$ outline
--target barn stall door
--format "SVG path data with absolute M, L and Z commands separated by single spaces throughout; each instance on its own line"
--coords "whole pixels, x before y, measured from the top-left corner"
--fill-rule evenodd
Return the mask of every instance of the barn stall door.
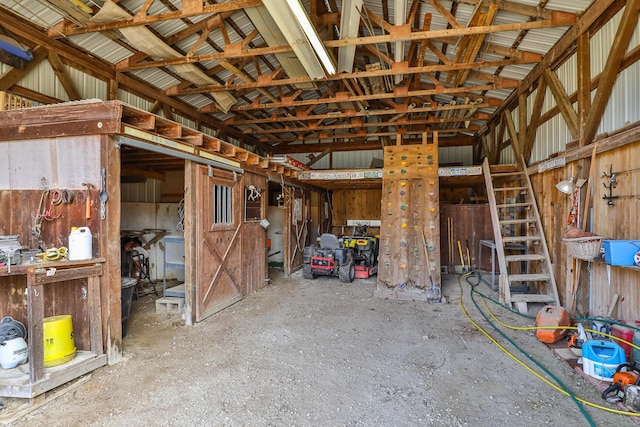
M 242 183 L 243 177 L 238 175 L 235 182 L 231 174 L 216 170 L 213 176 L 209 176 L 209 168 L 199 165 L 196 182 L 197 199 L 196 203 L 197 211 L 195 253 L 196 251 L 195 293 L 196 305 L 196 321 L 200 321 L 242 299 L 243 295 L 241 286 L 242 278 Z

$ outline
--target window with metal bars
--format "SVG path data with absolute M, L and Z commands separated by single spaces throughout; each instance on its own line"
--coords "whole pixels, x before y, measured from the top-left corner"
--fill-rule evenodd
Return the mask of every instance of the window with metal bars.
M 212 225 L 226 225 L 233 224 L 233 188 L 228 186 L 214 184 L 212 188 L 212 212 L 213 216 L 212 221 Z

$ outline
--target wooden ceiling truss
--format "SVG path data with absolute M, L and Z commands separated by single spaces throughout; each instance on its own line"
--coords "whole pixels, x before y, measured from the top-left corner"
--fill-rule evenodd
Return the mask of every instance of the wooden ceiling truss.
M 21 69 L 13 68 L 0 77 L 0 88 L 45 104 L 62 101 L 20 86 L 18 81 L 47 59 L 70 100 L 81 99 L 82 95 L 70 76 L 69 66 L 108 83 L 109 99 L 117 99 L 118 90 L 128 91 L 153 103 L 151 112 L 172 119 L 179 115 L 195 122 L 199 130 L 207 129 L 259 154 L 316 153 L 313 162 L 333 152 L 379 148 L 400 136 L 403 141 L 418 140 L 424 132 L 439 131 L 441 146 L 475 145 L 474 154 L 477 160 L 486 155 L 496 164 L 502 150 L 512 144 L 529 159 L 539 126 L 560 113 L 573 138 L 584 144 L 593 140 L 617 74 L 640 58 L 638 48 L 626 52 L 638 15 L 638 0 L 597 0 L 580 15 L 549 9 L 546 0 L 541 0 L 537 6 L 524 5 L 516 1 L 458 0 L 448 3 L 438 0 L 415 0 L 408 2 L 405 22 L 390 23 L 392 2 L 384 0 L 376 12 L 362 6 L 357 37 L 340 38 L 340 11 L 334 0 L 311 0 L 309 14 L 329 53 L 335 57 L 341 47 L 355 48 L 354 69 L 319 80 L 288 76 L 276 55 L 293 53 L 291 45 L 267 45 L 258 30 L 247 24 L 246 8 L 262 7 L 262 0 L 234 0 L 218 3 L 200 0 L 146 0 L 138 10 L 128 10 L 132 18 L 106 23 L 94 23 L 90 19 L 97 7 L 90 13 L 64 0 L 47 0 L 67 15 L 62 22 L 46 30 L 0 6 L 0 25 L 5 32 L 32 48 L 34 58 Z M 589 76 L 589 37 L 624 7 L 624 14 L 604 70 L 599 76 Z M 75 36 L 99 33 L 131 52 L 130 56 L 112 65 L 73 44 Z M 119 30 L 143 25 L 181 56 L 177 58 L 157 58 L 135 49 Z M 554 27 L 569 29 L 546 55 L 519 48 L 529 31 Z M 578 89 L 574 94 L 566 92 L 555 71 L 575 51 L 578 59 Z M 136 72 L 158 69 L 180 82 L 162 90 L 140 79 Z M 194 64 L 217 84 L 196 85 L 175 71 L 175 65 Z M 525 64 L 535 64 L 532 72 L 522 81 L 500 75 L 506 68 Z M 217 92 L 228 92 L 238 101 L 224 114 L 214 100 Z M 493 43 L 493 34 L 518 32 L 511 46 Z M 160 35 L 159 24 L 171 21 L 183 23 L 181 28 L 169 35 Z M 542 107 L 548 92 L 554 98 L 557 107 L 543 114 Z M 521 23 L 497 19 L 503 11 L 522 18 Z M 188 97 L 201 97 L 209 102 L 194 109 Z M 505 100 L 496 98 L 491 91 L 514 90 Z M 433 29 L 434 19 L 447 22 L 446 29 Z M 462 22 L 460 9 L 474 12 Z M 532 114 L 525 115 L 530 102 Z M 591 90 L 597 91 L 591 103 Z

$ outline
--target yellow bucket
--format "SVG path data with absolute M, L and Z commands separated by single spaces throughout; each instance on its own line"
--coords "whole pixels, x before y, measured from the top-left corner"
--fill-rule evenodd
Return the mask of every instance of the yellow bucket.
M 72 360 L 76 355 L 76 349 L 74 341 L 72 319 L 71 315 L 60 315 L 58 316 L 48 317 L 43 319 L 44 355 L 44 366 L 49 367 L 56 366 Z

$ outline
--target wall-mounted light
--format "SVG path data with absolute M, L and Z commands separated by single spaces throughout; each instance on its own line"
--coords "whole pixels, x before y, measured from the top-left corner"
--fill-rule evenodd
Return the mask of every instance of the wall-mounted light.
M 575 176 L 570 177 L 570 179 L 561 181 L 557 184 L 556 183 L 556 188 L 561 192 L 568 195 L 571 195 L 576 187 L 580 188 L 588 181 L 584 180 L 586 179 L 578 178 L 578 174 L 582 168 L 581 166 L 578 166 L 577 171 Z
M 572 194 L 574 187 L 574 177 L 572 177 L 568 180 L 566 180 L 560 181 L 557 185 L 556 183 L 556 188 L 561 192 L 568 195 Z

